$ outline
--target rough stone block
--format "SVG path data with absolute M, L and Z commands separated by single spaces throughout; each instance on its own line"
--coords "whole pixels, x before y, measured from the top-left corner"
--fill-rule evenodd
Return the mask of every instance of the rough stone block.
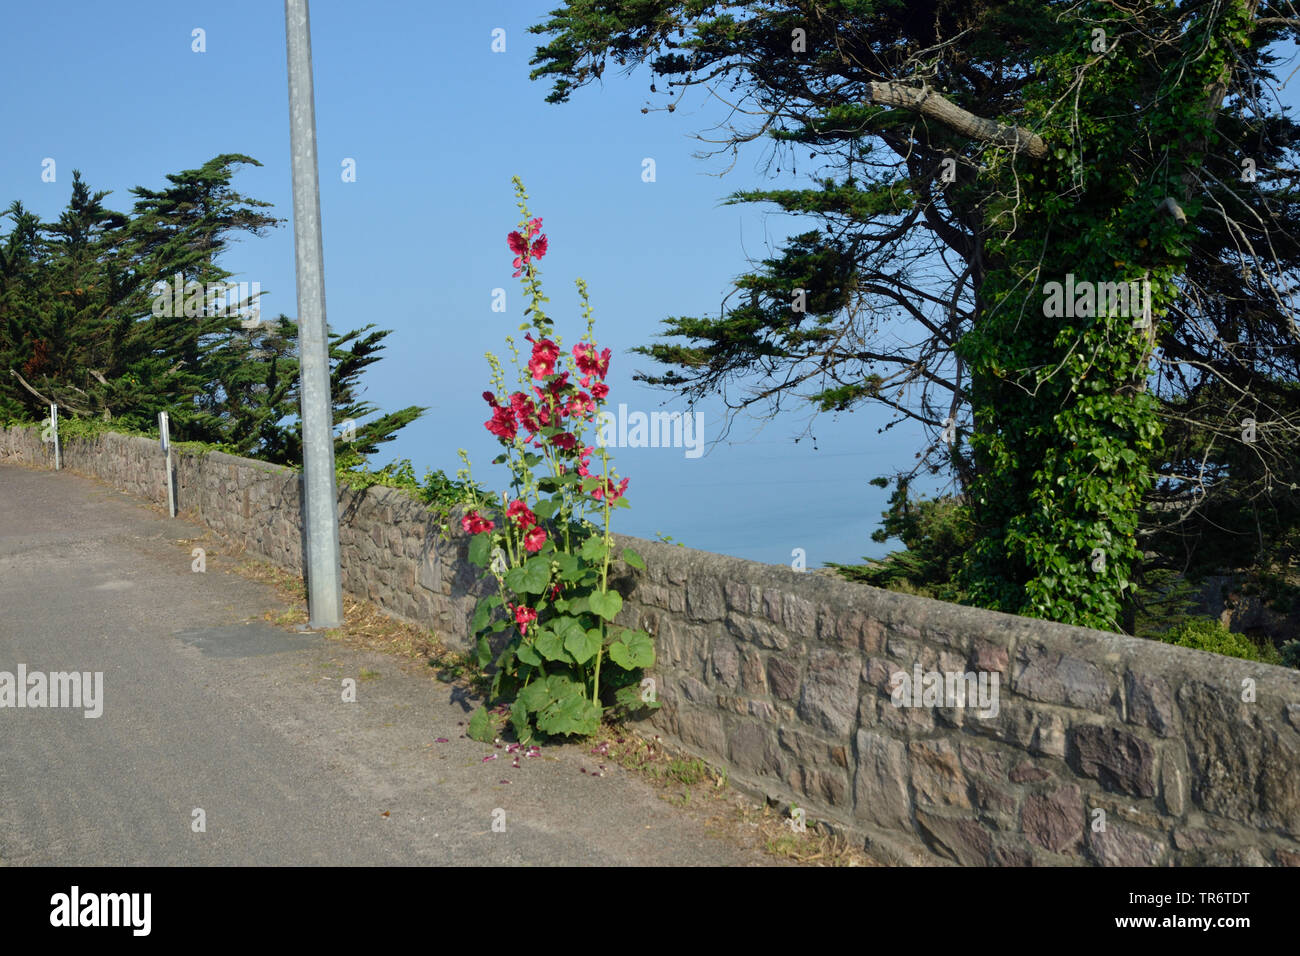
M 912 773 L 911 779 L 917 806 L 970 808 L 971 804 L 967 791 L 967 781 L 961 768 L 957 748 L 944 738 L 920 741 L 912 741 L 907 745 Z
M 1099 781 L 1105 789 L 1149 798 L 1155 794 L 1155 752 L 1150 744 L 1130 732 L 1118 728 L 1092 725 L 1074 727 L 1069 734 L 1069 763 L 1076 772 Z
M 1020 666 L 1012 686 L 1016 693 L 1042 702 L 1070 706 L 1101 713 L 1113 694 L 1108 680 L 1100 669 L 1090 662 L 1066 655 L 1037 650 L 1023 649 L 1019 656 Z
M 855 817 L 888 830 L 911 831 L 911 802 L 908 790 L 909 771 L 905 747 L 902 742 L 870 731 L 859 731 L 856 735 L 855 800 Z
M 1025 798 L 1021 813 L 1021 826 L 1027 840 L 1036 846 L 1054 853 L 1072 853 L 1082 844 L 1087 826 L 1081 790 L 1077 785 L 1070 784 L 1047 793 L 1031 794 Z
M 798 708 L 799 716 L 809 723 L 838 735 L 846 736 L 853 730 L 858 703 L 859 663 L 856 657 L 822 649 L 815 649 L 810 652 Z

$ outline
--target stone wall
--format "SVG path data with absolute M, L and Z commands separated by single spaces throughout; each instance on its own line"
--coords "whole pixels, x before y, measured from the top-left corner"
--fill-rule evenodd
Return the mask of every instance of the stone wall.
M 992 865 L 1300 865 L 1300 672 L 1122 636 L 1021 618 L 872 589 L 827 577 L 636 539 L 623 539 L 643 554 L 648 567 L 615 580 L 626 599 L 621 624 L 647 627 L 656 637 L 660 660 L 652 673 L 662 703 L 650 731 L 727 770 L 735 786 L 806 810 L 889 861 Z M 465 559 L 467 536 L 400 491 L 376 488 L 338 495 L 345 589 L 433 629 L 450 645 L 469 649 L 468 621 L 481 585 Z M 180 509 L 282 566 L 300 570 L 299 475 L 287 469 L 216 453 L 192 454 L 176 448 Z M 154 440 L 110 435 L 66 444 L 64 467 L 165 505 L 163 458 Z M 899 674 L 981 674 L 992 697 L 978 701 L 905 699 L 895 692 Z M 0 459 L 52 467 L 52 457 L 35 429 L 0 429 Z

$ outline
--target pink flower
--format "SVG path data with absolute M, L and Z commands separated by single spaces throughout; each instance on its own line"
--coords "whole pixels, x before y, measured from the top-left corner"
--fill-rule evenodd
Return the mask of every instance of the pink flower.
M 507 509 L 507 516 L 521 527 L 530 527 L 536 524 L 536 517 L 523 500 L 517 500 L 510 503 Z
M 515 438 L 517 425 L 511 409 L 501 406 L 494 406 L 492 418 L 484 426 L 502 441 L 511 441 Z
M 526 635 L 526 631 L 528 624 L 537 620 L 537 612 L 533 609 L 521 606 L 515 609 L 515 620 L 522 634 Z
M 515 392 L 510 397 L 510 408 L 520 425 L 531 435 L 549 422 L 549 412 L 544 408 L 538 408 L 530 398 L 521 392 Z
M 462 520 L 462 525 L 465 531 L 470 534 L 475 534 L 492 531 L 495 527 L 494 522 L 481 516 L 477 510 L 468 513 Z
M 629 478 L 624 478 L 616 487 L 611 479 L 607 479 L 605 489 L 597 488 L 593 490 L 592 496 L 598 500 L 608 493 L 608 499 L 611 504 L 623 496 L 629 483 Z
M 602 382 L 598 382 L 591 385 L 591 394 L 595 400 L 604 400 L 609 392 L 609 387 Z
M 524 235 L 514 230 L 507 236 L 509 248 L 516 256 L 513 263 L 516 270 L 513 276 L 517 278 L 526 271 L 531 271 L 531 261 L 543 257 L 548 249 L 547 237 L 539 234 L 542 224 L 541 218 L 534 218 L 526 225 Z
M 611 350 L 607 348 L 597 356 L 596 344 L 582 342 L 574 347 L 573 352 L 574 359 L 579 371 L 583 373 L 582 383 L 585 388 L 590 384 L 590 378 L 593 374 L 598 378 L 603 380 L 607 374 L 611 355 Z
M 583 416 L 595 410 L 595 404 L 591 396 L 584 392 L 579 392 L 577 395 L 571 398 L 565 409 L 565 413 L 570 417 L 577 416 Z
M 533 344 L 532 355 L 528 365 L 529 370 L 534 378 L 542 379 L 554 373 L 554 365 L 560 354 L 558 346 L 552 341 L 545 338 L 535 342 L 530 335 L 525 338 Z
M 534 526 L 524 535 L 524 544 L 527 551 L 534 552 L 539 551 L 548 539 L 545 530 L 539 526 Z

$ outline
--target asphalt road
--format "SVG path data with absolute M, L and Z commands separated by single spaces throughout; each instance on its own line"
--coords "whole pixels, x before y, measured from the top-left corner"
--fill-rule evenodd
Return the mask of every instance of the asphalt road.
M 548 747 L 515 770 L 505 753 L 461 736 L 474 702 L 383 655 L 352 650 L 321 636 L 294 634 L 265 622 L 264 614 L 283 610 L 271 588 L 222 571 L 212 559 L 205 574 L 192 571 L 189 551 L 177 542 L 202 534 L 200 525 L 171 519 L 86 477 L 0 465 L 0 672 L 103 672 L 102 716 L 88 719 L 82 710 L 0 707 L 0 865 L 767 865 L 772 859 L 713 832 L 660 799 L 645 781 L 614 766 L 600 779 L 583 773 L 595 760 L 579 746 Z M 342 679 L 360 677 L 364 667 L 381 675 L 357 681 L 357 702 L 343 702 Z M 196 810 L 202 810 L 204 830 L 195 832 Z

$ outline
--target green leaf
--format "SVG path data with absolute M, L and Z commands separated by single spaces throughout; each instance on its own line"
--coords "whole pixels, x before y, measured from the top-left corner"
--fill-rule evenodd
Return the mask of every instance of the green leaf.
M 643 709 L 658 709 L 661 705 L 657 699 L 649 701 L 642 700 L 642 690 L 639 684 L 634 683 L 618 689 L 615 694 L 615 700 L 622 705 L 630 710 Z
M 491 649 L 486 635 L 479 637 L 477 644 L 477 658 L 480 668 L 486 668 L 491 663 L 492 655 Z
M 581 574 L 581 566 L 577 557 L 567 552 L 558 552 L 550 557 L 557 566 L 559 579 L 568 583 L 574 580 Z
M 472 633 L 477 633 L 485 628 L 490 618 L 492 610 L 502 603 L 499 595 L 489 595 L 478 602 L 471 627 Z
M 531 683 L 519 693 L 516 699 L 516 704 L 521 704 L 530 712 L 537 712 L 550 703 L 551 699 L 549 692 L 549 687 L 546 680 L 536 680 Z
M 589 605 L 592 612 L 607 621 L 613 621 L 622 608 L 622 597 L 617 591 L 595 591 L 588 597 Z
M 508 570 L 504 577 L 506 585 L 518 594 L 541 594 L 546 591 L 550 576 L 549 561 L 539 556 L 534 556 L 523 565 L 517 566 Z
M 578 664 L 584 664 L 595 656 L 601 645 L 601 635 L 599 629 L 585 630 L 574 618 L 568 618 L 563 622 L 567 626 L 562 629 L 564 640 L 564 647 Z
M 537 502 L 532 509 L 537 516 L 542 519 L 550 519 L 554 514 L 558 506 L 555 500 L 545 499 Z
M 550 577 L 550 562 L 548 558 L 538 555 L 529 559 L 523 567 L 523 593 L 542 594 L 547 590 Z
M 603 710 L 600 706 L 586 700 L 582 693 L 580 685 L 573 685 L 564 696 L 558 698 L 537 714 L 537 727 L 547 734 L 569 734 L 588 735 L 598 730 Z
M 535 736 L 530 723 L 528 709 L 521 696 L 517 697 L 510 710 L 510 718 L 516 737 L 521 744 L 527 744 L 532 742 Z
M 548 628 L 538 632 L 534 641 L 535 649 L 548 660 L 555 661 L 567 661 L 563 638 Z
M 470 738 L 481 742 L 490 743 L 494 740 L 495 734 L 488 711 L 481 705 L 475 712 L 469 723 L 467 734 Z
M 533 645 L 527 642 L 522 642 L 517 651 L 517 655 L 518 659 L 526 663 L 535 667 L 541 666 L 542 659 Z
M 482 532 L 471 537 L 468 552 L 468 559 L 472 564 L 483 568 L 487 567 L 490 557 L 492 534 L 488 532 Z
M 615 642 L 610 645 L 609 656 L 616 664 L 627 670 L 650 667 L 654 664 L 655 656 L 653 641 L 645 631 L 625 631 L 621 640 Z
M 623 560 L 630 566 L 640 569 L 645 569 L 645 564 L 643 559 L 637 552 L 630 548 L 624 548 L 622 554 Z
M 609 549 L 602 537 L 598 535 L 593 535 L 584 541 L 579 553 L 586 560 L 597 563 L 604 561 Z

